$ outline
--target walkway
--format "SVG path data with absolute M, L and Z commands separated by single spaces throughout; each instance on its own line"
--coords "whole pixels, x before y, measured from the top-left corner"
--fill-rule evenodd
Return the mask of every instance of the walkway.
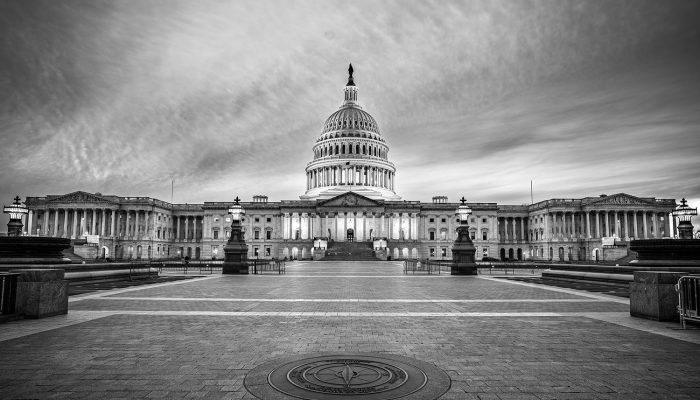
M 286 275 L 210 276 L 200 278 L 71 296 L 69 315 L 37 320 L 24 320 L 0 325 L 0 398 L 169 398 L 253 399 L 242 384 L 246 373 L 261 363 L 286 355 L 325 352 L 384 352 L 431 362 L 451 376 L 451 389 L 440 399 L 643 399 L 698 398 L 700 385 L 700 330 L 678 331 L 678 325 L 630 318 L 627 298 L 488 277 L 424 276 L 403 276 L 401 263 L 361 262 L 316 263 L 299 261 L 288 266 Z

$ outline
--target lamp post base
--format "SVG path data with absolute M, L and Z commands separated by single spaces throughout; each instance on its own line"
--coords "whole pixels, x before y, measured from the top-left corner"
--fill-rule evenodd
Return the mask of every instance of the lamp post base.
M 249 274 L 247 258 L 248 248 L 244 243 L 237 242 L 239 243 L 230 243 L 225 246 L 224 249 L 225 256 L 222 270 L 222 274 Z

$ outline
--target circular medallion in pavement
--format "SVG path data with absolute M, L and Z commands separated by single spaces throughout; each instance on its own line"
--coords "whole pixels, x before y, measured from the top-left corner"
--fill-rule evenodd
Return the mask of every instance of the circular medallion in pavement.
M 414 399 L 436 399 L 450 388 L 451 381 L 447 374 L 433 365 L 416 359 L 388 354 L 374 353 L 341 354 L 324 353 L 281 358 L 267 362 L 251 370 L 245 377 L 245 386 L 248 391 L 260 399 L 298 399 L 313 400 L 343 398 L 353 398 L 369 400 Z

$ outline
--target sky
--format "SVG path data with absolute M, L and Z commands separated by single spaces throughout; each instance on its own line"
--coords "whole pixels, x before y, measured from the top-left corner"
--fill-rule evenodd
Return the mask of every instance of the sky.
M 404 199 L 426 201 L 437 195 L 503 204 L 528 204 L 533 201 L 624 193 L 641 197 L 688 198 L 691 206 L 700 206 L 700 1 L 604 1 L 600 0 L 466 1 L 175 1 L 171 0 L 73 1 L 3 0 L 0 7 L 0 200 L 8 205 L 12 198 L 83 191 L 124 196 L 148 196 L 171 202 L 171 183 L 175 203 L 198 203 L 264 194 L 272 201 L 294 200 L 305 191 L 305 168 L 326 118 L 342 104 L 348 64 L 352 62 L 361 106 L 375 118 L 390 149 L 388 156 L 397 168 L 395 192 Z

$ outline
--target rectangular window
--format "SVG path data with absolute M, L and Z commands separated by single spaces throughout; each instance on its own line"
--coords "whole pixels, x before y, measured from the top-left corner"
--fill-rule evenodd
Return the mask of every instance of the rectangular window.
M 434 223 L 435 221 L 435 219 L 434 218 L 430 218 L 429 221 L 430 223 Z
M 213 237 L 214 239 L 218 239 L 219 237 L 219 232 L 218 230 L 214 230 L 213 233 Z
M 482 223 L 486 223 L 487 221 L 487 219 L 486 218 L 482 218 Z
M 259 248 L 258 246 L 254 246 L 253 251 L 254 249 L 254 257 L 258 257 L 259 255 Z
M 271 236 L 272 232 L 273 231 L 268 230 L 266 232 L 266 239 L 269 240 L 273 238 Z
M 433 241 L 434 239 L 435 241 L 435 233 L 434 231 L 430 231 L 429 234 L 429 240 Z
M 428 249 L 430 250 L 429 251 L 430 257 L 435 257 L 435 249 L 436 248 L 432 247 Z
M 488 232 L 484 231 L 482 233 L 482 240 L 487 240 L 487 233 Z
M 271 248 L 270 246 L 266 246 L 265 249 L 265 255 L 266 257 L 270 257 L 271 255 Z
M 254 220 L 256 223 L 259 222 L 259 217 L 255 217 Z
M 470 235 L 471 240 L 475 240 L 475 232 L 471 232 Z
M 446 223 L 446 218 L 442 218 L 441 221 L 442 223 Z
M 269 217 L 267 217 L 266 220 L 266 222 L 270 223 L 271 221 L 272 223 L 272 219 Z
M 441 248 L 441 255 L 444 259 L 447 255 L 447 248 Z
M 260 231 L 256 230 L 254 232 L 254 239 L 257 240 L 260 238 Z

